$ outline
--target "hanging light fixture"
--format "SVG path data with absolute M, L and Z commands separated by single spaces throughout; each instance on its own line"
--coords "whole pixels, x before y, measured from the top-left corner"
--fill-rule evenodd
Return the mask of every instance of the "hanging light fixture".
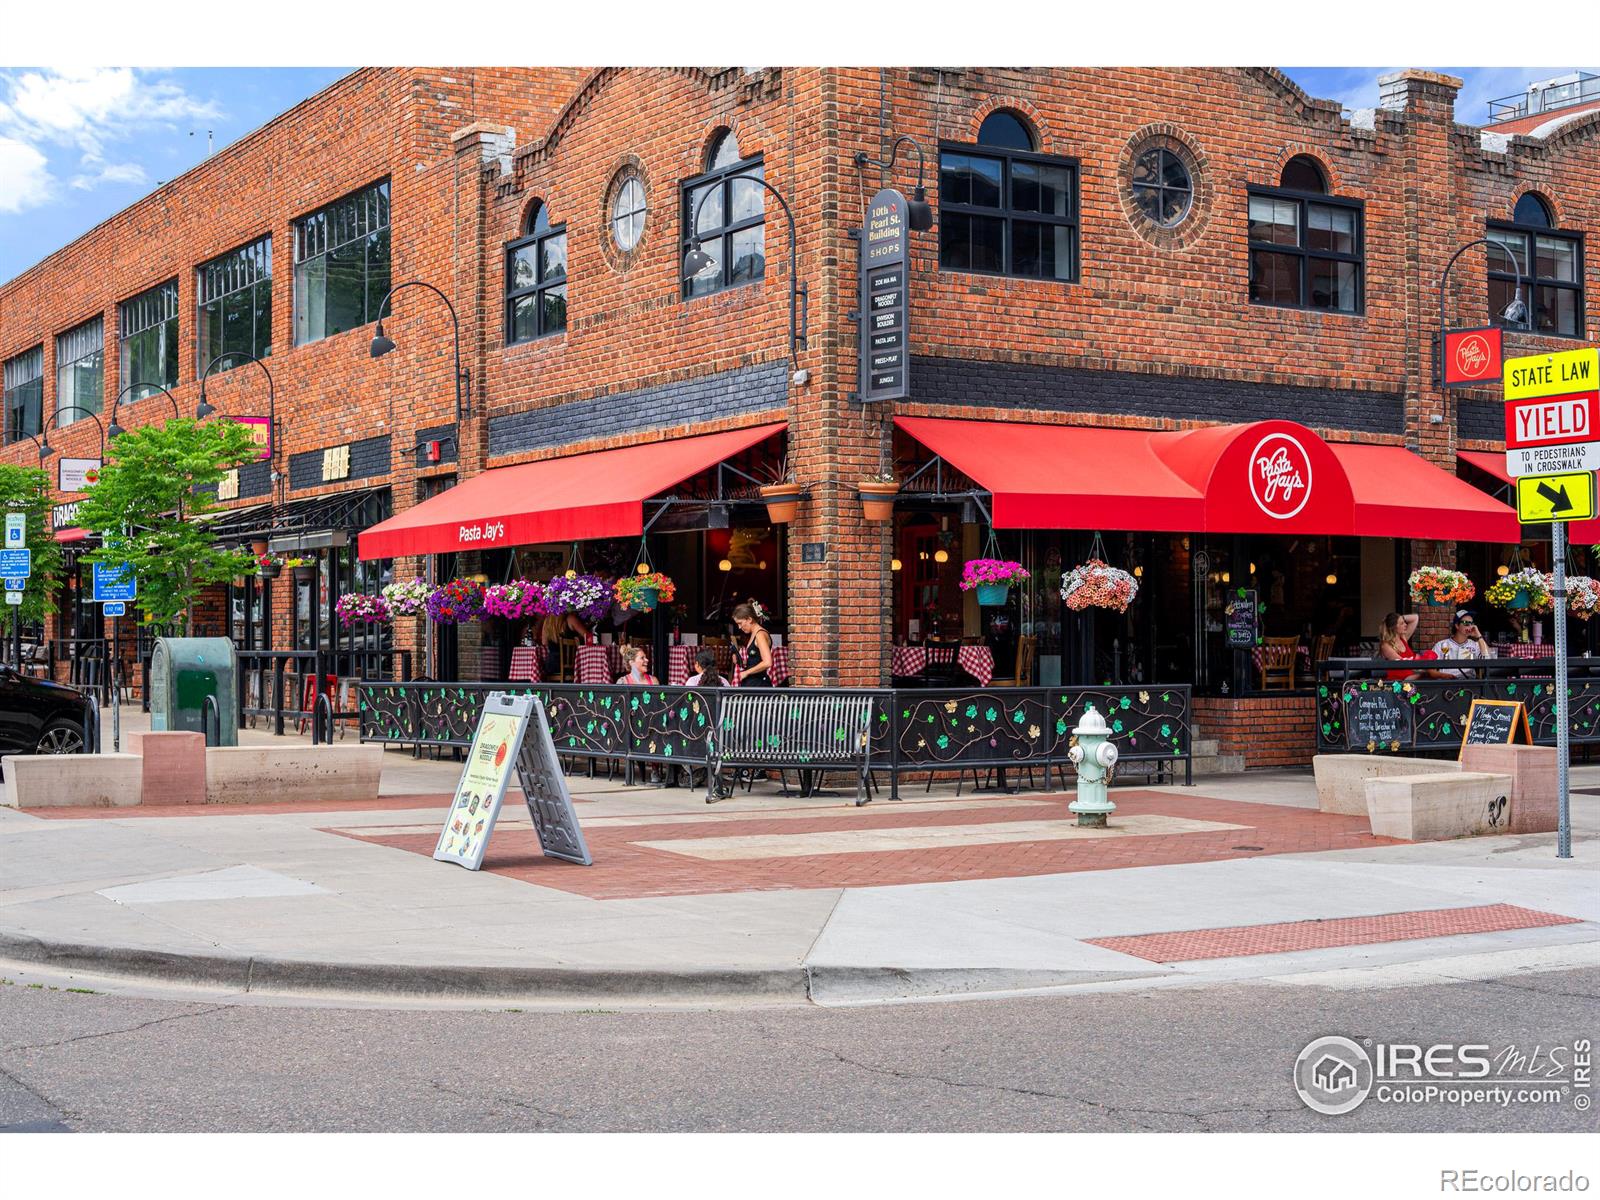
M 1135 565 L 1132 574 L 1137 578 L 1142 578 L 1144 571 L 1143 565 Z
M 1249 573 L 1253 578 L 1257 573 L 1257 564 L 1253 561 L 1249 563 Z
M 934 562 L 942 564 L 949 561 L 949 555 L 948 551 L 941 547 L 934 552 Z
M 732 568 L 732 564 L 729 559 L 724 558 L 719 561 L 718 566 L 719 571 L 724 572 L 731 572 Z
M 1496 568 L 1498 576 L 1503 577 L 1509 574 L 1510 569 L 1508 565 L 1502 563 Z
M 901 560 L 897 557 L 891 560 L 891 570 L 895 572 L 901 571 L 903 565 Z
M 642 575 L 649 574 L 651 569 L 649 565 L 646 561 L 640 561 L 635 568 L 637 574 Z
M 1326 583 L 1331 586 L 1336 585 L 1338 581 L 1337 573 L 1331 572 L 1324 578 Z
M 1223 584 L 1229 584 L 1231 581 L 1231 572 L 1225 571 L 1221 573 L 1220 579 Z

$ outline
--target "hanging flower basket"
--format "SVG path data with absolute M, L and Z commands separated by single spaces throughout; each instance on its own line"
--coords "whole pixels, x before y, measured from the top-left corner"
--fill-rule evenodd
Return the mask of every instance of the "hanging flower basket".
M 255 559 L 258 576 L 265 579 L 274 579 L 279 576 L 283 564 L 282 560 L 268 553 L 263 552 L 257 555 Z
M 268 541 L 264 539 L 251 540 L 250 547 L 251 551 L 258 559 L 268 553 Z
M 573 614 L 590 623 L 602 620 L 610 613 L 612 598 L 610 589 L 602 578 L 594 574 L 569 571 L 566 575 L 553 577 L 544 587 L 543 596 L 538 606 L 538 611 L 547 615 Z
M 650 612 L 663 602 L 671 602 L 675 597 L 675 582 L 662 572 L 650 572 L 619 578 L 615 583 L 613 591 L 616 602 L 622 609 L 640 613 Z
M 1475 587 L 1464 573 L 1440 567 L 1426 566 L 1413 571 L 1408 579 L 1409 593 L 1413 602 L 1430 606 L 1454 606 L 1468 603 L 1476 593 Z
M 893 519 L 894 509 L 894 498 L 899 492 L 899 482 L 891 480 L 869 480 L 858 483 L 858 495 L 862 504 L 864 520 L 873 521 L 887 521 Z
M 978 604 L 983 607 L 1000 607 L 1007 603 L 1011 587 L 1028 579 L 1030 575 L 1019 561 L 985 558 L 965 561 L 959 588 L 964 591 L 976 590 Z
M 294 580 L 297 584 L 302 583 L 310 584 L 314 580 L 316 571 L 315 560 L 303 558 L 290 558 L 285 560 L 284 565 L 290 568 Z
M 1534 568 L 1525 568 L 1500 578 L 1485 591 L 1484 598 L 1490 605 L 1510 611 L 1523 611 L 1538 613 L 1548 611 L 1552 604 L 1551 583 L 1549 576 Z
M 1137 595 L 1139 583 L 1129 572 L 1110 566 L 1100 559 L 1091 559 L 1085 563 L 1072 569 L 1064 578 L 1060 594 L 1067 607 L 1075 611 L 1098 607 L 1121 613 L 1125 611 Z
M 356 625 L 388 622 L 391 618 L 390 608 L 382 596 L 359 593 L 353 593 L 342 596 L 335 607 L 335 612 L 339 619 L 342 627 L 348 628 Z
M 759 492 L 767 508 L 769 524 L 786 524 L 793 521 L 803 492 L 797 483 L 790 482 L 761 486 Z
M 1587 621 L 1600 609 L 1600 582 L 1585 576 L 1571 576 L 1566 580 L 1568 592 L 1568 610 L 1575 619 Z
M 539 605 L 543 598 L 544 590 L 540 584 L 526 579 L 518 579 L 489 586 L 484 590 L 484 613 L 489 616 L 515 620 L 535 615 L 539 612 Z
M 458 578 L 434 590 L 427 599 L 426 608 L 428 618 L 437 624 L 462 624 L 478 619 L 483 613 L 485 586 L 475 580 Z
M 414 577 L 410 580 L 396 581 L 385 586 L 380 593 L 393 617 L 413 617 L 425 614 L 427 600 L 433 589 L 422 577 Z

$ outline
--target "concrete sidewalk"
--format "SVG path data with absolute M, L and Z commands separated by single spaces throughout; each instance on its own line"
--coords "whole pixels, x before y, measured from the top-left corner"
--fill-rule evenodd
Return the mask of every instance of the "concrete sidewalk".
M 1308 773 L 1209 779 L 1196 788 L 1116 788 L 1120 809 L 1110 836 L 1076 830 L 1062 793 L 1012 796 L 940 788 L 856 809 L 847 797 L 785 798 L 770 784 L 711 808 L 695 792 L 569 780 L 597 865 L 588 869 L 541 857 L 525 807 L 507 803 L 481 873 L 429 859 L 459 767 L 389 753 L 382 799 L 370 806 L 255 805 L 28 814 L 0 808 L 0 965 L 121 976 L 243 994 L 344 997 L 461 1005 L 869 1002 L 1073 987 L 1153 986 L 1288 977 L 1335 985 L 1342 971 L 1467 970 L 1479 955 L 1509 955 L 1512 966 L 1596 961 L 1600 945 L 1600 796 L 1574 795 L 1574 859 L 1556 860 L 1553 834 L 1408 845 L 1373 839 L 1358 819 L 1317 813 Z M 1600 787 L 1600 767 L 1574 770 L 1574 787 Z

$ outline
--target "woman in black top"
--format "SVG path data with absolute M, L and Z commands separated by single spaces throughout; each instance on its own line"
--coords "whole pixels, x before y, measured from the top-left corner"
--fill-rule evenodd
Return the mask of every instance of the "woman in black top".
M 755 601 L 737 606 L 732 615 L 739 630 L 747 639 L 741 642 L 736 639 L 733 653 L 737 669 L 738 686 L 742 688 L 771 687 L 772 643 L 771 636 L 763 627 L 761 621 L 764 614 Z

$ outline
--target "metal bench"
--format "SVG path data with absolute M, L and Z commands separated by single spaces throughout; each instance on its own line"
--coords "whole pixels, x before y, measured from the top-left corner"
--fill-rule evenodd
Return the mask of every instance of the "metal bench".
M 804 781 L 812 771 L 847 768 L 855 772 L 857 783 L 856 803 L 863 806 L 870 797 L 871 726 L 874 704 L 872 695 L 864 693 L 798 693 L 762 690 L 758 692 L 723 692 L 718 732 L 708 747 L 707 804 L 726 797 L 719 780 L 724 767 L 767 768 L 800 772 Z M 803 795 L 811 790 L 803 785 Z

